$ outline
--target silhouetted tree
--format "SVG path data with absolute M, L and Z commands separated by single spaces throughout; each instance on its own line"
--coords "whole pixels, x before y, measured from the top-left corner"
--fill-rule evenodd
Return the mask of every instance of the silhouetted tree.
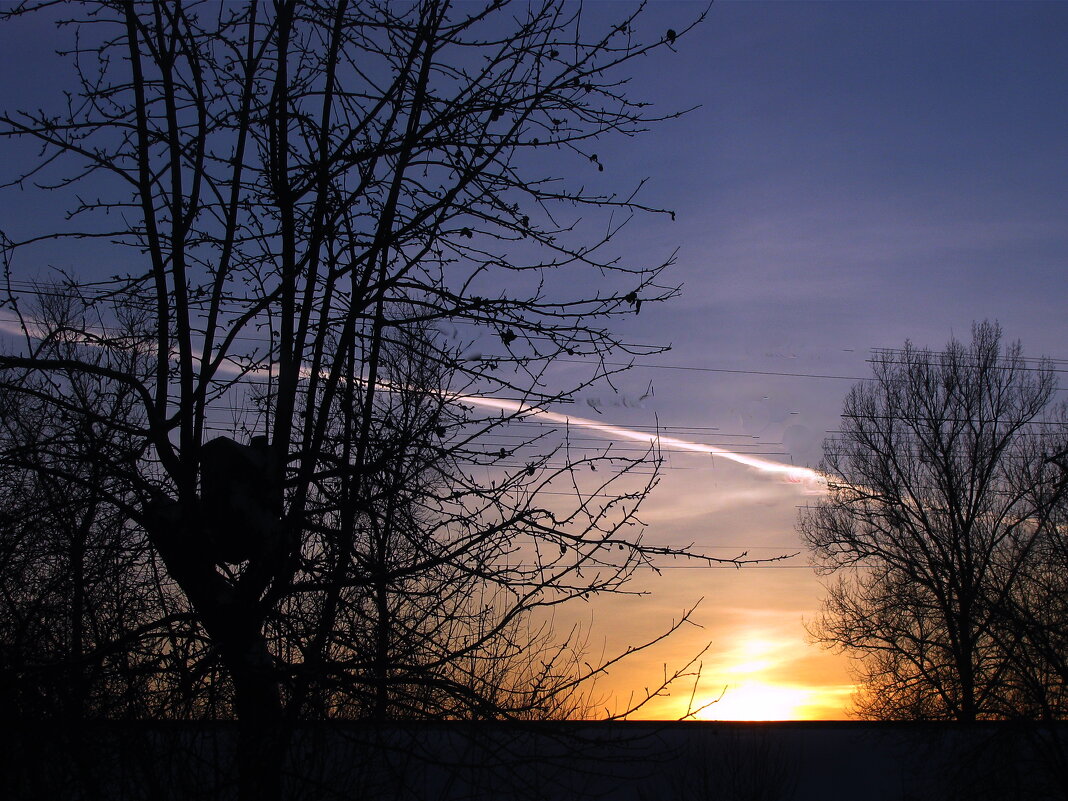
M 1006 713 L 1042 720 L 1060 719 L 1068 715 L 1068 539 L 1068 468 L 1064 463 L 1065 448 L 1068 443 L 1068 407 L 1062 404 L 1029 439 L 1030 455 L 1026 462 L 1030 469 L 1020 484 L 1028 487 L 1032 505 L 1048 516 L 1033 547 L 1019 567 L 1019 577 L 1011 591 L 998 601 L 996 623 L 992 633 L 1011 658 L 1011 702 Z
M 505 395 L 527 406 L 568 399 L 546 372 L 555 358 L 635 353 L 605 327 L 605 321 L 676 293 L 657 281 L 667 264 L 629 266 L 605 248 L 627 214 L 649 210 L 637 198 L 587 190 L 606 168 L 592 146 L 605 134 L 634 134 L 659 118 L 624 94 L 623 67 L 686 32 L 671 30 L 643 43 L 634 30 L 641 8 L 600 31 L 584 21 L 580 7 L 555 2 L 460 4 L 436 0 L 406 3 L 280 1 L 275 3 L 107 2 L 74 5 L 73 77 L 67 101 L 42 101 L 50 110 L 0 113 L 0 136 L 39 144 L 42 154 L 8 184 L 45 187 L 56 206 L 69 205 L 66 223 L 7 221 L 2 239 L 10 308 L 25 334 L 23 346 L 0 358 L 5 398 L 18 405 L 31 398 L 41 414 L 94 437 L 71 445 L 69 465 L 48 465 L 36 440 L 12 444 L 4 459 L 8 468 L 86 488 L 108 507 L 159 573 L 155 591 L 193 621 L 182 630 L 162 625 L 169 608 L 143 608 L 137 625 L 195 641 L 166 649 L 222 675 L 204 683 L 218 712 L 228 709 L 244 723 L 242 796 L 260 799 L 277 795 L 281 723 L 287 714 L 332 714 L 340 687 L 370 686 L 373 710 L 395 701 L 396 632 L 414 633 L 421 611 L 467 615 L 474 596 L 403 611 L 390 601 L 402 577 L 391 561 L 401 538 L 425 581 L 455 587 L 458 574 L 480 577 L 493 589 L 472 620 L 495 637 L 447 639 L 452 697 L 462 682 L 462 662 L 513 638 L 519 612 L 621 588 L 635 567 L 670 549 L 643 545 L 635 511 L 651 480 L 630 481 L 640 462 L 606 453 L 580 454 L 536 436 L 513 447 L 487 446 L 492 435 L 524 413 L 464 407 L 462 394 Z M 478 358 L 426 337 L 439 386 L 399 387 L 388 366 L 390 343 L 445 325 L 482 350 Z M 20 263 L 38 264 L 73 263 L 62 279 L 83 312 L 61 323 L 33 316 Z M 25 2 L 3 14 L 56 13 L 51 2 Z M 579 467 L 606 476 L 588 490 L 574 475 Z M 581 216 L 607 213 L 593 236 Z M 110 264 L 111 275 L 95 272 L 81 260 Z M 61 340 L 76 346 L 61 354 L 45 344 Z M 423 411 L 405 418 L 404 403 L 423 403 Z M 90 395 L 75 391 L 86 380 L 98 386 Z M 555 493 L 571 487 L 571 504 Z
M 136 423 L 136 403 L 128 391 L 113 392 L 99 376 L 83 370 L 44 378 L 29 371 L 19 377 L 18 390 L 0 388 L 0 490 L 4 498 L 0 516 L 0 679 L 5 714 L 10 717 L 58 716 L 69 719 L 115 716 L 170 716 L 187 711 L 190 697 L 181 702 L 165 687 L 164 677 L 179 656 L 173 634 L 188 648 L 197 642 L 187 628 L 193 621 L 161 576 L 143 533 L 130 526 L 125 516 L 128 486 L 116 470 L 137 461 L 138 438 L 125 436 Z M 41 300 L 35 316 L 55 333 L 36 344 L 39 357 L 96 364 L 100 352 L 65 335 L 85 327 L 84 309 L 78 297 L 60 287 L 39 287 Z M 127 365 L 141 358 L 135 347 L 126 352 Z M 57 386 L 63 386 L 64 397 L 58 405 L 52 399 Z
M 1060 631 L 1064 620 L 1050 627 L 1035 625 L 1061 610 L 1043 609 L 1041 577 L 1054 565 L 1048 560 L 1063 534 L 1058 527 L 1064 487 L 1063 474 L 1048 457 L 1064 445 L 1065 430 L 1060 419 L 1050 413 L 1056 382 L 1050 363 L 1027 364 L 1018 344 L 1002 348 L 1000 329 L 992 323 L 976 324 L 970 345 L 951 340 L 942 354 L 918 349 L 907 342 L 903 350 L 878 353 L 873 361 L 873 379 L 855 386 L 846 398 L 840 434 L 825 443 L 821 469 L 828 479 L 828 495 L 799 516 L 799 529 L 823 571 L 836 575 L 815 635 L 856 658 L 864 689 L 857 706 L 864 716 L 894 719 L 973 719 L 1016 715 L 1031 704 L 1021 700 L 1025 682 L 1047 679 L 1020 673 L 1026 630 Z

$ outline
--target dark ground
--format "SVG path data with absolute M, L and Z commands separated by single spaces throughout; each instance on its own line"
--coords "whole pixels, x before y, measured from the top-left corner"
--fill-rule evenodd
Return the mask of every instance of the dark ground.
M 1045 728 L 1034 724 L 984 723 L 974 725 L 838 722 L 736 723 L 414 723 L 377 727 L 361 724 L 304 725 L 294 732 L 286 772 L 285 799 L 416 799 L 420 801 L 463 799 L 558 799 L 772 801 L 860 798 L 870 801 L 938 799 L 1068 799 L 1068 723 Z M 13 745 L 3 752 L 0 797 L 15 799 L 235 799 L 232 761 L 238 728 L 228 723 L 97 723 L 70 725 L 40 722 L 7 724 Z

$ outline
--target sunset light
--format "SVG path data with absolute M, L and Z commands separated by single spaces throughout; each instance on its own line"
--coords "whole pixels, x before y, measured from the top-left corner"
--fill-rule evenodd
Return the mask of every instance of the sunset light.
M 782 2 L 778 0 L 333 0 L 0 0 L 0 187 L 0 709 L 9 734 L 3 798 L 66 797 L 81 786 L 102 797 L 199 796 L 278 801 L 323 797 L 498 799 L 835 799 L 1068 798 L 1063 749 L 1068 735 L 1068 191 L 1068 2 Z
M 800 720 L 818 717 L 816 710 L 820 705 L 816 690 L 785 677 L 782 668 L 789 664 L 789 654 L 798 644 L 792 639 L 777 638 L 771 630 L 740 637 L 737 643 L 726 653 L 727 659 L 714 669 L 714 674 L 723 681 L 722 695 L 707 697 L 704 703 L 719 697 L 696 716 L 703 720 L 753 721 L 758 720 Z
M 701 720 L 749 721 L 796 720 L 811 719 L 805 713 L 805 707 L 809 706 L 814 692 L 806 688 L 771 684 L 755 681 L 727 687 L 722 697 L 698 715 Z

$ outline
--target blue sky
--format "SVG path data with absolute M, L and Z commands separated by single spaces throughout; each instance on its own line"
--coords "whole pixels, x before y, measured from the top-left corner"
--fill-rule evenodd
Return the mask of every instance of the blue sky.
M 905 335 L 940 343 L 976 318 L 996 317 L 1035 351 L 1057 349 L 1062 337 L 1033 330 L 1036 318 L 1057 316 L 1068 210 L 1068 105 L 1063 102 L 1068 63 L 1068 7 L 1046 3 L 728 3 L 714 5 L 705 24 L 680 46 L 680 53 L 636 81 L 637 93 L 649 85 L 660 102 L 700 103 L 702 107 L 639 143 L 639 166 L 654 177 L 653 190 L 679 211 L 679 222 L 661 235 L 682 245 L 678 276 L 688 291 L 669 313 L 702 319 L 722 351 L 734 351 L 730 331 L 741 327 L 747 338 L 791 340 L 796 347 L 862 347 L 898 343 Z

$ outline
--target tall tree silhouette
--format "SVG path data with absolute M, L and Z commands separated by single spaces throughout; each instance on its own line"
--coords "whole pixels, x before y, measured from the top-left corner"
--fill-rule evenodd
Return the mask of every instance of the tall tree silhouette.
M 567 399 L 576 386 L 557 389 L 548 368 L 559 356 L 603 358 L 637 352 L 612 334 L 607 322 L 676 293 L 659 278 L 669 263 L 631 266 L 608 248 L 623 219 L 649 209 L 635 196 L 589 190 L 607 168 L 592 147 L 605 134 L 636 134 L 660 118 L 624 94 L 627 65 L 686 34 L 675 29 L 643 41 L 635 31 L 641 9 L 600 30 L 584 21 L 579 8 L 557 2 L 461 4 L 432 0 L 408 4 L 280 0 L 271 4 L 101 2 L 76 6 L 69 100 L 0 115 L 0 136 L 37 144 L 41 155 L 8 185 L 44 187 L 70 217 L 51 229 L 10 222 L 2 237 L 9 307 L 23 328 L 23 344 L 0 358 L 5 398 L 32 398 L 42 412 L 125 448 L 80 449 L 76 467 L 47 462 L 34 442 L 16 443 L 4 453 L 7 466 L 83 487 L 146 541 L 147 557 L 193 624 L 182 630 L 209 645 L 199 668 L 215 663 L 227 680 L 205 682 L 245 725 L 243 797 L 276 795 L 277 731 L 287 714 L 332 714 L 339 690 L 359 679 L 387 707 L 395 669 L 387 657 L 399 609 L 389 601 L 401 576 L 390 562 L 400 535 L 426 577 L 434 566 L 481 578 L 513 600 L 494 595 L 475 625 L 506 633 L 521 611 L 620 588 L 635 567 L 670 549 L 645 546 L 635 511 L 651 482 L 631 480 L 641 460 L 581 452 L 537 434 L 504 448 L 492 436 L 524 412 L 478 412 L 462 395 L 505 396 L 529 407 Z M 72 265 L 57 279 L 82 307 L 61 324 L 34 314 L 29 296 L 42 294 L 18 269 L 47 259 Z M 422 364 L 436 364 L 435 387 L 419 386 L 389 352 L 421 337 Z M 485 636 L 448 649 L 453 670 L 492 644 Z M 3 14 L 56 13 L 51 2 L 27 2 Z M 588 491 L 573 475 L 600 466 L 601 482 Z M 373 630 L 379 641 L 355 658 L 355 642 Z M 596 234 L 581 218 L 603 212 Z M 423 404 L 423 414 L 405 417 L 408 402 Z M 85 380 L 97 385 L 91 396 L 74 391 Z M 111 265 L 106 274 L 80 260 Z M 57 353 L 57 340 L 77 346 Z

